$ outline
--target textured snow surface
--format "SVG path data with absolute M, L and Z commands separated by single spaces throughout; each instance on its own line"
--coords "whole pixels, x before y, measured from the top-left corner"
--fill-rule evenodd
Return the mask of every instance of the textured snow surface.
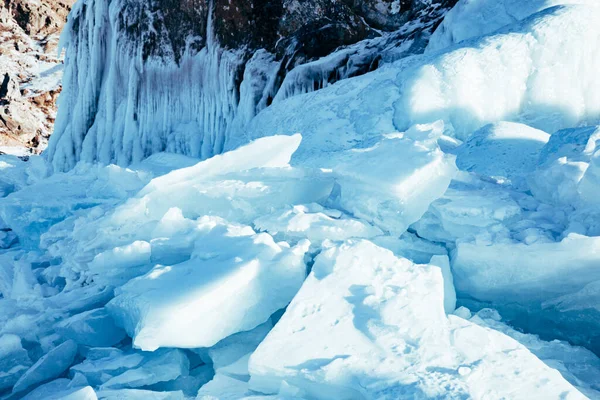
M 216 76 L 237 60 L 225 50 L 206 49 L 203 60 L 181 60 L 188 68 L 213 65 L 195 82 L 162 81 L 165 96 L 131 103 L 136 87 L 98 96 L 107 118 L 96 118 L 91 133 L 81 137 L 91 105 L 66 95 L 62 100 L 72 116 L 63 120 L 47 158 L 0 156 L 0 399 L 413 399 L 436 398 L 511 399 L 600 399 L 600 159 L 598 118 L 600 114 L 597 44 L 600 39 L 600 11 L 592 3 L 553 7 L 558 1 L 461 1 L 435 34 L 428 54 L 393 61 L 373 72 L 313 91 L 294 88 L 261 112 L 247 111 L 247 128 L 233 134 L 234 118 L 216 87 L 227 83 Z M 81 24 L 108 32 L 89 36 L 79 54 L 69 50 L 67 57 L 81 58 L 66 71 L 67 78 L 97 85 L 97 77 L 74 76 L 97 66 L 88 55 L 118 57 L 123 68 L 102 72 L 103 76 L 138 74 L 116 46 L 108 56 L 88 42 L 107 38 L 118 8 L 99 2 L 86 9 Z M 268 77 L 255 75 L 274 62 L 267 53 L 256 52 L 241 91 L 251 91 Z M 188 100 L 185 85 L 206 85 L 205 98 Z M 200 120 L 212 137 L 199 141 L 192 125 Z M 140 112 L 136 121 L 127 120 L 125 106 Z M 212 116 L 189 122 L 207 106 Z M 121 166 L 88 163 L 84 160 L 117 161 Z M 159 136 L 173 145 L 152 145 Z M 156 66 L 156 78 L 167 73 Z
M 596 0 L 530 0 L 526 1 L 514 0 L 459 0 L 457 4 L 446 14 L 444 19 L 432 36 L 426 48 L 426 52 L 439 51 L 451 46 L 469 39 L 486 35 L 515 22 L 521 21 L 538 12 L 555 6 L 579 4 L 596 5 Z
M 505 336 L 452 316 L 447 318 L 444 312 L 444 284 L 441 270 L 432 266 L 416 265 L 366 241 L 358 241 L 327 249 L 318 256 L 310 276 L 279 322 L 250 358 L 250 387 L 261 392 L 276 393 L 283 380 L 302 389 L 309 398 L 338 398 L 342 399 L 373 398 L 467 397 L 480 398 L 528 398 L 534 392 L 542 398 L 551 398 L 558 393 L 575 398 L 583 397 L 553 370 L 547 367 L 523 346 Z

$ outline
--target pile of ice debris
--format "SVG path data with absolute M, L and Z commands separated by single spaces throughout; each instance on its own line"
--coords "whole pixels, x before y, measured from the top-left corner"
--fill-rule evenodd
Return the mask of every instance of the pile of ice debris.
M 343 81 L 322 90 L 289 98 L 264 110 L 251 122 L 247 138 L 239 138 L 230 151 L 203 161 L 161 152 L 128 167 L 79 163 L 72 171 L 49 175 L 45 159 L 34 157 L 27 162 L 4 155 L 0 160 L 0 397 L 8 399 L 420 399 L 424 398 L 551 399 L 600 398 L 600 148 L 600 79 L 599 75 L 600 9 L 592 4 L 547 8 L 560 1 L 534 1 L 517 15 L 497 12 L 498 3 L 518 9 L 518 1 L 461 1 L 436 32 L 426 55 L 401 60 L 358 78 Z M 489 16 L 480 26 L 473 22 L 478 13 Z

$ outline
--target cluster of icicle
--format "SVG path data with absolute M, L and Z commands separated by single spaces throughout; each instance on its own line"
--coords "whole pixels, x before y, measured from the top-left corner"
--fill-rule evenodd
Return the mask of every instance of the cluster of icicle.
M 66 50 L 64 83 L 54 132 L 45 155 L 57 171 L 69 170 L 79 161 L 129 165 L 158 152 L 167 151 L 205 159 L 222 152 L 231 140 L 239 142 L 245 127 L 256 114 L 273 102 L 279 102 L 289 97 L 323 88 L 337 81 L 376 68 L 373 60 L 380 42 L 386 44 L 384 39 L 367 41 L 336 52 L 322 59 L 293 68 L 282 82 L 279 76 L 282 66 L 272 53 L 260 49 L 250 56 L 246 49 L 231 50 L 222 48 L 215 39 L 212 29 L 212 4 L 208 13 L 206 45 L 200 52 L 186 49 L 178 63 L 157 57 L 142 58 L 142 43 L 132 43 L 128 36 L 119 31 L 118 16 L 123 13 L 125 0 L 80 0 L 75 5 L 61 39 L 61 48 Z

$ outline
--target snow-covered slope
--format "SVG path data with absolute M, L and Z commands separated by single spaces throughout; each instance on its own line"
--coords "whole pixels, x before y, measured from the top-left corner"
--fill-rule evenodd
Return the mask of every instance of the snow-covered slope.
M 0 155 L 0 397 L 10 399 L 439 399 L 600 399 L 600 229 L 599 92 L 597 47 L 600 36 L 600 8 L 592 3 L 549 7 L 558 2 L 506 3 L 515 19 L 505 22 L 500 12 L 483 13 L 490 28 L 439 39 L 436 50 L 404 57 L 391 46 L 393 34 L 363 41 L 289 70 L 270 106 L 259 111 L 242 91 L 262 92 L 271 76 L 263 72 L 282 61 L 266 50 L 256 51 L 249 61 L 216 41 L 166 67 L 155 57 L 128 59 L 126 36 L 114 35 L 123 3 L 83 1 L 70 26 L 88 37 L 67 37 L 72 84 L 88 89 L 63 97 L 67 110 L 49 156 L 24 160 Z M 325 65 L 341 65 L 337 57 L 357 57 L 368 49 L 389 59 L 372 72 L 311 88 L 303 78 L 314 73 L 322 79 Z M 488 2 L 461 1 L 433 37 L 440 38 L 481 10 L 493 10 Z M 246 68 L 233 103 L 222 96 L 240 59 Z M 232 130 L 241 106 L 250 111 L 237 132 Z M 119 161 L 123 166 L 88 163 L 79 160 Z M 206 141 L 192 125 L 206 122 Z M 183 67 L 197 73 L 174 78 Z M 106 64 L 94 62 L 88 55 L 113 60 Z M 148 80 L 169 73 L 170 80 Z M 195 90 L 203 94 L 187 103 Z

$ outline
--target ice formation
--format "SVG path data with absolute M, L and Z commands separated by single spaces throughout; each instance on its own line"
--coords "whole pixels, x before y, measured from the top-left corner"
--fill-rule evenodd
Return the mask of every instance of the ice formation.
M 287 74 L 270 106 L 262 100 L 278 63 L 266 50 L 245 61 L 239 93 L 230 91 L 231 71 L 239 67 L 235 52 L 211 44 L 194 56 L 184 55 L 178 68 L 196 70 L 198 80 L 175 79 L 176 72 L 150 58 L 142 65 L 129 61 L 128 44 L 113 34 L 122 2 L 80 1 L 73 12 L 87 37 L 65 37 L 70 61 L 65 78 L 83 90 L 63 96 L 62 115 L 47 158 L 34 157 L 27 162 L 0 154 L 0 398 L 57 399 L 384 399 L 447 398 L 502 399 L 600 399 L 600 223 L 599 93 L 597 44 L 600 39 L 600 8 L 592 2 L 549 1 L 460 1 L 433 36 L 426 54 L 403 57 L 411 51 L 399 46 L 379 68 L 360 76 L 310 87 L 302 78 L 348 58 L 379 52 L 389 37 L 362 42 Z
M 301 389 L 300 393 L 308 398 L 362 399 L 367 398 L 392 399 L 429 397 L 466 398 L 529 398 L 533 392 L 542 398 L 549 398 L 559 393 L 577 398 L 580 394 L 520 344 L 497 332 L 485 332 L 481 327 L 454 316 L 446 317 L 444 310 L 444 282 L 441 271 L 431 266 L 416 265 L 368 242 L 356 241 L 328 249 L 318 256 L 310 276 L 279 322 L 250 358 L 250 388 L 265 393 L 277 393 L 282 383 L 286 382 Z M 472 347 L 476 342 L 478 351 Z

